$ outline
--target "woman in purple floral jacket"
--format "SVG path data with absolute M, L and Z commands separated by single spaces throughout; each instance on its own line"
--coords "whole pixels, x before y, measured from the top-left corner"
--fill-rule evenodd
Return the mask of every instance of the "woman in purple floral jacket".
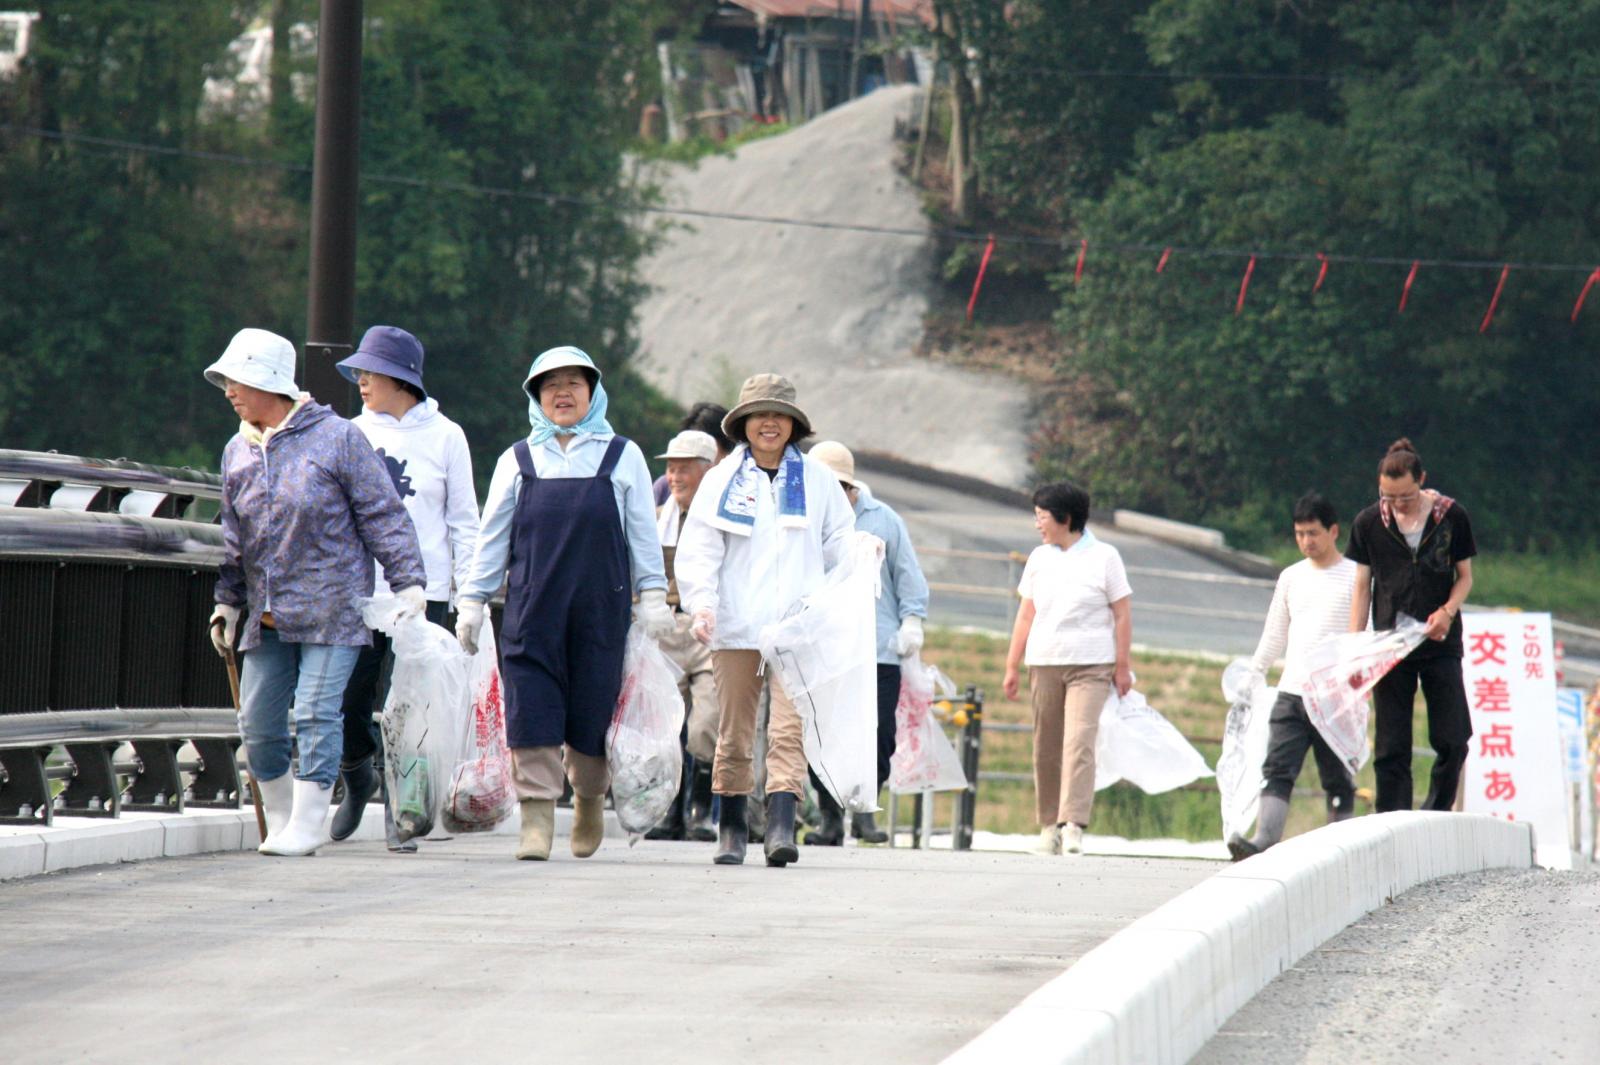
M 295 350 L 288 341 L 264 330 L 246 329 L 237 334 L 219 360 L 205 371 L 206 380 L 223 389 L 241 421 L 222 458 L 224 556 L 215 590 L 212 638 L 220 654 L 233 645 L 243 616 L 240 727 L 251 772 L 261 791 L 269 833 L 259 848 L 263 854 L 307 855 L 327 840 L 325 824 L 342 749 L 341 696 L 360 649 L 371 641 L 355 600 L 373 594 L 375 557 L 383 566 L 387 581 L 413 614 L 423 611 L 426 578 L 416 533 L 383 462 L 358 428 L 295 387 Z M 287 714 L 293 704 L 299 755 L 297 779 L 290 779 L 290 736 Z

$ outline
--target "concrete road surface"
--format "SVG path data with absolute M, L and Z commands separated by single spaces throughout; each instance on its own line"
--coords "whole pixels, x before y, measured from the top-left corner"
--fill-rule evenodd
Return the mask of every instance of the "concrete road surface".
M 1271 583 L 1242 578 L 1217 562 L 1175 545 L 1090 523 L 1095 534 L 1118 549 L 1129 569 L 1133 593 L 1134 641 L 1139 644 L 1160 648 L 1247 654 L 1254 650 L 1272 595 Z M 861 475 L 875 493 L 905 518 L 930 581 L 985 587 L 998 591 L 1014 589 L 1021 570 L 996 561 L 946 557 L 926 548 L 1002 553 L 1016 551 L 1025 554 L 1040 544 L 1030 507 L 1005 505 L 983 497 L 887 474 L 864 466 Z M 934 592 L 929 617 L 936 624 L 973 626 L 1009 632 L 1009 604 L 1003 596 Z M 1192 579 L 1138 572 L 1152 569 L 1181 572 Z
M 1600 873 L 1556 873 L 1536 870 L 1490 872 L 1446 879 L 1421 886 L 1347 929 L 1282 975 L 1232 1018 L 1190 1065 L 1531 1065 L 1600 1063 L 1600 1000 L 1594 989 L 1600 949 Z
M 417 856 L 389 855 L 380 844 L 332 845 L 312 859 L 266 859 L 251 853 L 149 861 L 0 883 L 0 1060 L 12 1063 L 189 1061 L 486 1062 L 933 1063 L 952 1052 L 1108 935 L 1214 872 L 1215 862 L 809 847 L 791 868 L 713 867 L 710 844 L 607 842 L 597 856 L 579 863 L 559 848 L 550 864 L 511 861 L 512 840 L 501 835 L 424 844 Z

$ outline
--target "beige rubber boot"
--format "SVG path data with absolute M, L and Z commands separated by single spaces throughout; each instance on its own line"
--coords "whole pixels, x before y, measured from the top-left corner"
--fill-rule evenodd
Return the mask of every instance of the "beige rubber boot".
M 604 830 L 604 797 L 587 798 L 574 796 L 574 821 L 571 837 L 571 847 L 574 857 L 587 858 L 596 852 L 600 846 Z
M 521 831 L 519 846 L 515 855 L 518 860 L 544 861 L 549 857 L 553 842 L 555 818 L 555 799 L 525 799 L 520 801 Z

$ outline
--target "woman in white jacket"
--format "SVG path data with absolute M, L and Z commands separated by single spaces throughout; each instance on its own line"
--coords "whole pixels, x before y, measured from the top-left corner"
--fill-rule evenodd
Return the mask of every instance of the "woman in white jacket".
M 454 586 L 457 590 L 465 584 L 476 543 L 478 511 L 469 450 L 463 429 L 440 412 L 437 400 L 428 396 L 423 384 L 424 348 L 412 334 L 395 326 L 377 325 L 367 330 L 354 354 L 337 365 L 342 375 L 358 384 L 364 410 L 353 420 L 382 458 L 416 530 L 427 576 L 425 613 L 431 622 L 445 624 Z M 372 646 L 363 650 L 346 687 L 344 699 L 344 751 L 340 768 L 346 791 L 330 828 L 333 840 L 345 840 L 355 831 L 380 781 L 373 764 L 378 742 L 372 714 L 381 704 L 385 660 L 390 654 L 388 637 L 374 631 Z M 415 850 L 415 843 L 402 844 L 390 831 L 391 848 Z M 377 571 L 382 588 L 382 566 Z
M 721 715 L 713 772 L 713 791 L 722 798 L 716 864 L 742 864 L 748 841 L 747 800 L 754 787 L 753 746 L 761 684 L 759 637 L 763 626 L 780 620 L 791 605 L 823 584 L 825 576 L 844 557 L 854 525 L 854 513 L 834 474 L 794 446 L 813 431 L 787 378 L 761 373 L 744 382 L 738 404 L 727 414 L 722 427 L 738 447 L 705 476 L 680 533 L 675 566 L 681 600 L 693 619 L 692 632 L 711 647 Z M 798 859 L 794 818 L 807 773 L 800 717 L 777 677 L 770 674 L 771 702 L 766 769 L 767 823 L 764 846 L 767 865 L 783 866 Z

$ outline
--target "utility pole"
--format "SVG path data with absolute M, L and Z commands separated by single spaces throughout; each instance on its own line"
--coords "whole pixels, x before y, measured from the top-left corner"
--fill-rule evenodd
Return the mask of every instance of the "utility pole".
M 308 309 L 303 386 L 318 400 L 344 415 L 351 408 L 352 388 L 336 369 L 336 363 L 351 354 L 353 342 L 362 12 L 362 0 L 321 0 L 319 24 Z

